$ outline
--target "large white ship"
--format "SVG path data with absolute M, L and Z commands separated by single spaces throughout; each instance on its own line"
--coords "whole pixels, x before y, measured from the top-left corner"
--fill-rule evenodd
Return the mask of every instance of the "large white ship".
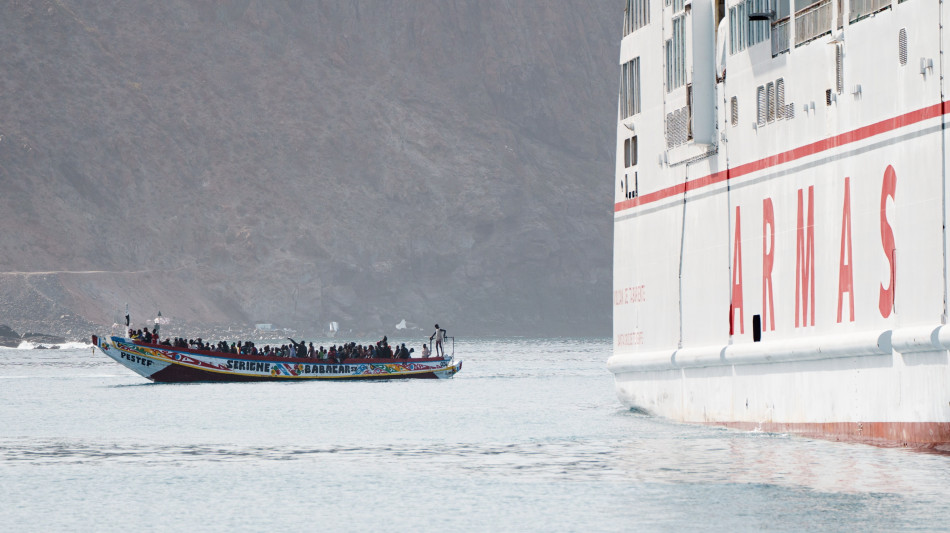
M 608 362 L 620 399 L 628 406 L 676 420 L 887 444 L 943 448 L 950 443 L 950 329 L 948 325 L 948 110 L 944 94 L 946 8 L 938 0 L 626 0 L 620 58 L 621 81 L 617 136 L 614 254 L 614 354 Z

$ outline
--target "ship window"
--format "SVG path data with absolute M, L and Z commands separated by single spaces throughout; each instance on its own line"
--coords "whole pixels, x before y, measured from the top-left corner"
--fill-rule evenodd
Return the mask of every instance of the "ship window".
M 826 106 L 831 106 L 832 100 L 832 91 L 831 89 L 827 89 L 825 94 L 826 98 Z
M 745 49 L 748 41 L 747 35 L 748 31 L 748 13 L 746 1 L 730 8 L 730 53 L 733 54 L 740 52 Z
M 756 122 L 758 126 L 764 126 L 766 123 L 766 118 L 767 114 L 766 110 L 767 106 L 767 99 L 764 85 L 757 88 L 757 120 Z
M 775 119 L 775 90 L 773 82 L 769 82 L 766 86 L 767 110 L 767 122 L 772 123 Z
M 640 112 L 640 79 L 639 56 L 631 61 L 622 65 L 621 96 L 621 117 L 626 118 L 634 115 Z
M 775 12 L 770 29 L 770 37 L 772 48 L 772 56 L 775 57 L 780 54 L 789 51 L 790 47 L 790 4 L 791 0 L 777 0 L 774 6 Z
M 769 0 L 746 0 L 745 4 L 746 8 L 746 15 L 743 20 L 748 24 L 748 39 L 747 41 L 749 46 L 765 41 L 770 38 L 770 24 L 768 20 L 764 20 L 758 21 L 748 20 L 748 15 L 754 13 L 763 13 L 770 10 Z
M 850 22 L 855 22 L 861 19 L 865 18 L 874 13 L 891 7 L 892 0 L 851 0 L 850 5 Z
M 737 27 L 739 31 L 739 46 L 737 51 L 743 50 L 748 46 L 748 4 L 743 2 L 736 7 L 738 18 L 737 23 Z
M 769 20 L 750 20 L 749 15 L 753 13 L 767 13 L 771 8 L 769 0 L 745 0 L 729 9 L 730 27 L 730 54 L 738 53 L 750 46 L 769 40 L 771 36 L 771 25 Z
M 673 13 L 679 13 L 679 12 L 684 10 L 685 6 L 685 0 L 672 0 L 672 3 Z M 669 3 L 666 5 L 670 5 Z
M 730 100 L 730 104 L 731 106 L 730 110 L 731 116 L 731 126 L 738 126 L 738 104 L 737 97 L 733 96 Z
M 795 46 L 799 46 L 828 33 L 832 30 L 833 13 L 831 0 L 795 0 Z
M 789 19 L 787 18 L 772 25 L 771 30 L 772 56 L 775 57 L 781 53 L 788 52 L 790 48 L 789 33 Z
M 624 27 L 624 34 L 625 36 L 642 27 L 648 24 L 650 20 L 649 11 L 649 0 L 626 0 Z
M 905 66 L 907 63 L 907 33 L 905 28 L 901 28 L 899 32 L 898 44 L 898 48 L 899 58 L 900 65 Z
M 625 140 L 625 147 L 624 151 L 625 159 L 625 167 L 627 168 L 638 165 L 638 147 L 637 136 L 634 136 Z
M 778 0 L 775 5 L 775 20 L 781 20 L 789 17 L 790 13 L 790 0 Z
M 672 32 L 672 39 L 666 41 L 665 45 L 666 72 L 667 92 L 682 86 L 686 83 L 685 53 L 685 16 L 682 15 L 673 19 Z
M 785 94 L 784 79 L 780 77 L 775 83 L 775 110 L 776 118 L 780 120 L 785 119 Z

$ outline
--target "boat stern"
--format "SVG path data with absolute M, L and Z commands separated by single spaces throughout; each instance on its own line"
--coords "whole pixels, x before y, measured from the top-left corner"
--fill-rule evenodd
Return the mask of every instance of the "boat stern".
M 448 365 L 445 369 L 435 372 L 435 375 L 440 379 L 447 379 L 451 378 L 462 369 L 462 361 L 460 360 L 456 362 L 450 361 Z

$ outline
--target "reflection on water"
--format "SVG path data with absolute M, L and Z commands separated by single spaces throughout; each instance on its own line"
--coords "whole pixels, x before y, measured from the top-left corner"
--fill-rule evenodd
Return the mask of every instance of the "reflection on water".
M 310 523 L 291 513 L 265 517 L 245 514 L 218 522 L 234 494 L 251 495 L 262 506 L 305 502 L 305 495 L 332 489 L 335 498 L 365 499 L 367 494 L 385 496 L 357 514 L 323 516 L 329 529 L 484 529 L 576 530 L 683 529 L 888 529 L 894 527 L 931 527 L 950 518 L 946 505 L 950 458 L 938 455 L 672 423 L 619 408 L 605 364 L 611 345 L 601 340 L 560 341 L 519 339 L 459 343 L 456 354 L 465 360 L 465 370 L 452 380 L 424 382 L 157 385 L 146 382 L 102 355 L 83 350 L 1 352 L 0 366 L 0 500 L 16 504 L 0 506 L 0 523 L 17 525 L 17 530 L 75 529 L 129 530 L 160 522 L 171 528 L 252 529 L 303 528 Z M 453 494 L 452 513 L 441 522 L 411 511 L 396 494 Z M 131 503 L 143 494 L 163 502 L 161 515 L 123 513 L 111 500 Z M 181 493 L 202 493 L 201 511 Z

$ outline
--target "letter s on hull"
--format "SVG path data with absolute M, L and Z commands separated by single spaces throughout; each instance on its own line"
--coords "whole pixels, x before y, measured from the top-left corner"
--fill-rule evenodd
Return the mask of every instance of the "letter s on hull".
M 888 197 L 895 201 L 896 187 L 896 173 L 892 165 L 888 165 L 885 171 L 882 187 L 880 210 L 880 223 L 882 243 L 885 254 L 889 264 L 889 285 L 887 289 L 881 283 L 879 295 L 879 309 L 882 317 L 888 318 L 893 309 L 895 294 L 896 269 L 895 256 L 895 240 L 893 231 L 886 215 L 886 206 Z

